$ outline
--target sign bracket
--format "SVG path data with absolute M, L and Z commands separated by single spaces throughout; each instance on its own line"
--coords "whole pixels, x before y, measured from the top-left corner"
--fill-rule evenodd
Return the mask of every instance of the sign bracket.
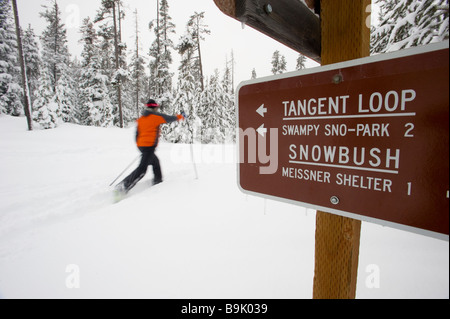
M 321 30 L 319 17 L 312 12 L 305 4 L 300 1 L 282 0 L 271 1 L 253 0 L 214 0 L 219 9 L 227 15 L 241 22 L 246 24 L 276 40 L 296 51 L 320 63 L 321 61 Z

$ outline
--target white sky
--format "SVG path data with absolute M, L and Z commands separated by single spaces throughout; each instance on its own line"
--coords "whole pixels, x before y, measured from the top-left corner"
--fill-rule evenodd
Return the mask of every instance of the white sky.
M 298 53 L 247 26 L 243 29 L 239 22 L 224 15 L 216 6 L 213 0 L 169 0 L 169 12 L 176 27 L 177 34 L 172 38 L 176 45 L 184 32 L 186 24 L 190 16 L 195 12 L 205 12 L 205 23 L 209 26 L 211 33 L 202 44 L 202 57 L 204 61 L 205 75 L 210 76 L 217 67 L 222 74 L 226 58 L 230 56 L 233 49 L 236 62 L 235 71 L 235 87 L 239 82 L 250 79 L 252 68 L 256 69 L 258 77 L 271 75 L 271 58 L 274 51 L 278 50 L 286 57 L 288 71 L 294 71 Z M 156 17 L 156 0 L 123 0 L 126 14 L 126 18 L 122 25 L 123 29 L 122 40 L 127 43 L 129 50 L 133 47 L 135 42 L 134 27 L 135 19 L 133 13 L 137 7 L 140 23 L 140 41 L 144 50 L 140 51 L 147 55 L 149 46 L 154 40 L 154 33 L 148 30 L 148 23 Z M 63 15 L 63 23 L 66 25 L 69 43 L 69 49 L 72 55 L 80 55 L 82 47 L 78 42 L 80 36 L 79 29 L 84 18 L 88 16 L 94 18 L 102 0 L 56 0 Z M 30 24 L 39 37 L 46 25 L 45 19 L 39 17 L 39 13 L 44 11 L 41 5 L 50 4 L 50 0 L 17 0 L 21 26 L 25 29 Z M 179 58 L 178 53 L 173 52 L 174 62 L 172 66 L 175 70 L 178 66 Z M 307 67 L 317 66 L 315 62 L 308 59 Z

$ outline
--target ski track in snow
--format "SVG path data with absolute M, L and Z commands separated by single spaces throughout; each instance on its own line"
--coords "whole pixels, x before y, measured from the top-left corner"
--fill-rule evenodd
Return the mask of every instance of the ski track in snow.
M 87 214 L 106 206 L 111 202 L 110 190 L 107 181 L 99 179 L 99 173 L 105 173 L 102 177 L 106 179 L 106 169 L 102 170 L 102 166 L 110 167 L 112 165 L 105 165 L 104 161 L 120 162 L 125 156 L 113 160 L 125 150 L 119 145 L 125 140 L 118 137 L 117 146 L 109 142 L 107 136 L 98 134 L 96 128 L 88 128 L 84 130 L 76 126 L 63 126 L 57 130 L 59 134 L 49 131 L 42 131 L 26 132 L 21 119 L 0 117 L 2 121 L 2 136 L 0 142 L 0 147 L 2 154 L 0 158 L 0 172 L 2 179 L 0 186 L 0 195 L 2 199 L 0 203 L 0 238 L 11 235 L 36 225 L 50 223 L 72 216 Z M 118 132 L 113 128 L 110 132 Z M 128 134 L 118 134 L 126 137 Z

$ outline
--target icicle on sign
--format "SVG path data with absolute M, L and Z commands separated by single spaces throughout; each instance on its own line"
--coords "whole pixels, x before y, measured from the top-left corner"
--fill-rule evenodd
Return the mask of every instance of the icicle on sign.
M 285 201 L 352 218 L 379 223 L 447 240 L 449 232 L 449 53 L 448 42 L 331 65 L 292 74 L 244 82 L 239 86 L 238 97 L 239 146 L 240 160 L 238 173 L 239 185 L 244 192 Z

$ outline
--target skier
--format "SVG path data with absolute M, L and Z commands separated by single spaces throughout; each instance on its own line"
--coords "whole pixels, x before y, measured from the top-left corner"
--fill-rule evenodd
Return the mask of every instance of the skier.
M 146 104 L 146 109 L 137 121 L 136 144 L 142 154 L 141 162 L 138 167 L 132 173 L 116 186 L 116 192 L 118 195 L 128 193 L 146 174 L 148 166 L 152 164 L 154 174 L 153 185 L 160 184 L 163 180 L 159 160 L 155 154 L 156 147 L 157 147 L 160 134 L 160 126 L 163 124 L 184 120 L 185 116 L 181 114 L 175 116 L 171 116 L 164 114 L 158 112 L 160 107 L 152 98 Z

